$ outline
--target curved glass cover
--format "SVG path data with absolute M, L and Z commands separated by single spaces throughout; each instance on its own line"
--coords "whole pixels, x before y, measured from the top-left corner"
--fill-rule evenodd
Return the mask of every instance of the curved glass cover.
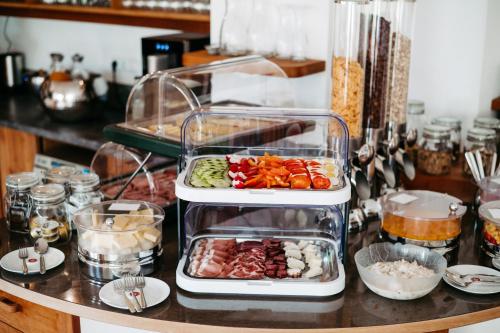
M 188 160 L 202 155 L 226 155 L 233 154 L 243 156 L 262 156 L 266 154 L 284 157 L 290 157 L 308 159 L 318 159 L 325 158 L 332 159 L 344 172 L 348 171 L 347 155 L 348 147 L 348 138 L 347 127 L 341 118 L 328 110 L 321 110 L 243 107 L 209 107 L 190 114 L 183 123 L 182 132 L 182 159 L 181 168 L 185 167 Z
M 240 204 L 242 205 L 220 204 L 212 204 L 190 203 L 185 214 L 185 252 L 189 249 L 193 239 L 200 237 L 218 236 L 252 238 L 284 237 L 297 239 L 304 238 L 326 238 L 340 245 L 342 237 L 343 223 L 342 215 L 336 206 L 327 207 L 303 206 Z
M 133 88 L 129 96 L 126 113 L 126 122 L 121 126 L 174 141 L 180 142 L 180 128 L 187 114 L 200 106 L 211 105 L 249 105 L 260 106 L 293 107 L 295 103 L 291 83 L 282 69 L 272 62 L 260 56 L 249 56 L 214 62 L 207 65 L 180 68 L 161 71 L 144 76 Z

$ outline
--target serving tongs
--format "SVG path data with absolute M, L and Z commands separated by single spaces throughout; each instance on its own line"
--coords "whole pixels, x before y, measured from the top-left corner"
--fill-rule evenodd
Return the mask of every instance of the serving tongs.
M 462 287 L 467 287 L 473 284 L 485 284 L 489 285 L 500 286 L 500 276 L 485 274 L 459 274 L 451 271 L 447 269 L 445 272 L 445 276 L 453 283 Z

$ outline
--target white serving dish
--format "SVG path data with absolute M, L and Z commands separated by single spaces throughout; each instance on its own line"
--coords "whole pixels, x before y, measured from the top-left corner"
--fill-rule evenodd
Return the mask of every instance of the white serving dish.
M 379 295 L 387 298 L 399 300 L 410 300 L 419 298 L 424 296 L 431 292 L 437 285 L 441 279 L 447 266 L 447 261 L 443 256 L 436 252 L 423 247 L 408 244 L 404 245 L 398 243 L 394 244 L 390 243 L 376 243 L 362 249 L 357 252 L 354 257 L 361 279 L 370 290 Z M 410 262 L 417 261 L 419 265 L 432 269 L 435 273 L 432 277 L 420 278 L 402 278 L 384 275 L 370 269 L 369 267 L 377 262 L 394 262 L 402 259 Z
M 225 158 L 225 155 L 207 155 L 187 160 L 187 167 L 178 175 L 175 188 L 177 197 L 183 200 L 194 202 L 235 203 L 262 204 L 279 204 L 302 205 L 332 205 L 349 202 L 351 194 L 351 186 L 348 177 L 344 174 L 342 186 L 338 189 L 320 190 L 308 189 L 304 190 L 283 188 L 261 189 L 210 188 L 197 188 L 190 185 L 189 182 L 194 166 L 199 159 L 210 158 Z

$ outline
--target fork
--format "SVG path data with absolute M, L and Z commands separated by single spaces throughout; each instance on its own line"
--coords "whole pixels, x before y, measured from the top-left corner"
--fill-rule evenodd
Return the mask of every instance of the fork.
M 121 280 L 114 280 L 113 283 L 113 288 L 115 292 L 123 296 L 124 299 L 130 312 L 131 313 L 135 313 L 136 311 L 133 305 L 128 297 L 127 297 L 124 285 Z
M 141 307 L 135 294 L 134 295 L 135 287 L 136 287 L 135 280 L 132 276 L 127 274 L 123 277 L 125 290 L 132 295 L 132 302 L 136 311 L 138 312 L 142 312 L 142 307 Z
M 144 290 L 146 283 L 143 273 L 141 271 L 140 275 L 135 277 L 135 280 L 137 288 L 140 290 L 141 299 L 140 300 L 140 304 L 143 309 L 147 308 L 147 304 L 146 299 L 144 294 Z
M 496 275 L 486 274 L 461 274 L 453 272 L 449 270 L 446 270 L 447 276 L 452 275 L 456 278 L 461 279 L 470 278 L 472 282 L 491 282 L 496 283 L 496 282 L 500 283 L 500 276 Z
M 28 259 L 28 252 L 27 248 L 20 247 L 18 250 L 18 257 L 22 260 L 23 270 L 23 274 L 26 275 L 28 274 L 28 268 L 26 262 L 27 257 Z
M 447 272 L 445 274 L 449 281 L 453 282 L 452 283 L 462 287 L 467 287 L 471 285 L 472 284 L 479 284 L 496 285 L 500 285 L 500 283 L 492 281 L 478 281 L 472 280 L 474 281 L 465 281 L 461 278 L 460 278 L 458 274 L 455 274 Z

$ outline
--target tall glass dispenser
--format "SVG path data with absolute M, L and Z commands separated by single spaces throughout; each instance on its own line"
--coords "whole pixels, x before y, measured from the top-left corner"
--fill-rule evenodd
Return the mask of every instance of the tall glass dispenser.
M 354 139 L 362 137 L 363 107 L 365 68 L 366 46 L 366 12 L 369 5 L 368 0 L 335 0 L 333 7 L 333 27 L 331 85 L 331 104 L 333 111 L 342 116 L 348 125 L 350 137 Z

